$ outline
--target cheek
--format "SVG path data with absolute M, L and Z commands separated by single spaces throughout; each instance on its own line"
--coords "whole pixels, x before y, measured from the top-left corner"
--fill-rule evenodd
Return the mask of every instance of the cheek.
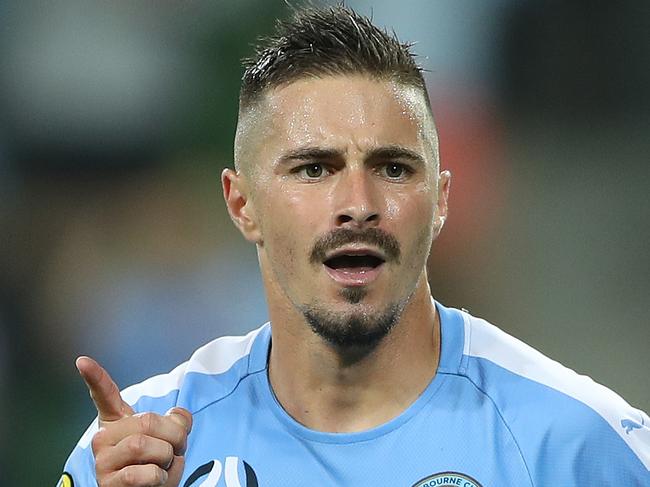
M 295 267 L 297 260 L 308 257 L 310 251 L 318 231 L 317 226 L 323 219 L 323 215 L 318 214 L 319 205 L 309 203 L 303 193 L 279 186 L 272 194 L 267 194 L 267 203 L 260 215 L 260 226 L 265 247 L 267 252 L 272 255 L 274 260 L 281 261 L 285 267 Z
M 390 223 L 396 222 L 400 225 L 409 225 L 427 226 L 432 225 L 435 205 L 435 202 L 426 186 L 422 185 L 415 193 L 411 190 L 402 192 L 394 192 L 386 199 L 385 214 L 386 220 Z
M 415 198 L 412 192 L 408 194 L 395 194 L 391 199 L 387 200 L 386 213 L 387 225 L 400 241 L 405 259 L 409 261 L 414 268 L 419 268 L 429 254 L 433 232 L 433 224 L 435 204 L 428 191 L 421 192 Z
M 313 239 L 319 229 L 319 226 L 330 221 L 328 211 L 328 202 L 331 196 L 323 189 L 318 190 L 315 188 L 296 188 L 291 185 L 287 185 L 280 188 L 279 193 L 280 197 L 276 199 L 278 211 L 282 216 L 282 220 L 287 228 L 294 228 L 301 234 L 309 234 Z

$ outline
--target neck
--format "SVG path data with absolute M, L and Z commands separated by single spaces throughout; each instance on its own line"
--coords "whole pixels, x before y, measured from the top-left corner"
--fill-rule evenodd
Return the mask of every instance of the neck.
M 392 331 L 372 350 L 342 350 L 334 347 L 313 333 L 300 314 L 286 306 L 270 307 L 271 322 L 275 324 L 272 329 L 272 344 L 269 362 L 269 377 L 276 396 L 286 411 L 301 424 L 315 430 L 335 432 L 353 432 L 375 427 L 396 417 L 412 404 L 432 380 L 438 365 L 440 345 L 439 319 L 431 298 L 425 277 L 423 278 Z

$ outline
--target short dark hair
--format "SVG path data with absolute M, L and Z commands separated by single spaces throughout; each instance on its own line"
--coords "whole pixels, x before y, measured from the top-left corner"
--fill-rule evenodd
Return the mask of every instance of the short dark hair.
M 421 70 L 415 60 L 415 54 L 411 52 L 412 43 L 401 43 L 394 32 L 390 33 L 375 26 L 370 18 L 360 15 L 348 7 L 340 5 L 326 8 L 307 7 L 296 11 L 291 19 L 277 22 L 275 36 L 261 39 L 253 56 L 244 60 L 245 72 L 243 76 L 240 94 L 240 108 L 246 107 L 256 101 L 269 89 L 305 78 L 338 75 L 363 74 L 379 80 L 392 80 L 421 89 L 428 103 L 428 96 Z

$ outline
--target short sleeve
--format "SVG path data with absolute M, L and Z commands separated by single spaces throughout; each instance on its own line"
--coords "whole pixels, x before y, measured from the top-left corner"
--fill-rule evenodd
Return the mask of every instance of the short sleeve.
M 79 442 L 72 451 L 65 464 L 63 473 L 55 487 L 97 487 L 94 458 L 92 453 L 91 442 L 93 436 L 98 429 L 98 423 L 96 418 L 81 438 Z

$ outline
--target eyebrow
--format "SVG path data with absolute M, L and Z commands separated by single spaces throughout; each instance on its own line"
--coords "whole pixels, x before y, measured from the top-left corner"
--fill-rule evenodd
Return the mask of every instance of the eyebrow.
M 282 156 L 277 163 L 284 164 L 292 161 L 329 160 L 336 158 L 343 158 L 345 154 L 341 150 L 329 148 L 311 147 L 306 147 L 289 151 Z M 426 164 L 424 158 L 416 152 L 407 148 L 397 145 L 388 145 L 371 149 L 366 156 L 364 160 L 391 159 L 398 159 L 407 160 L 422 165 Z
M 337 158 L 343 155 L 342 151 L 334 149 L 330 149 L 315 147 L 306 147 L 290 151 L 284 154 L 278 161 L 281 164 L 297 160 L 300 161 L 307 161 L 316 159 L 321 160 Z
M 396 159 L 407 160 L 421 165 L 425 165 L 425 160 L 421 155 L 414 151 L 404 147 L 396 145 L 389 145 L 371 149 L 368 154 L 367 158 L 368 160 L 377 159 Z

